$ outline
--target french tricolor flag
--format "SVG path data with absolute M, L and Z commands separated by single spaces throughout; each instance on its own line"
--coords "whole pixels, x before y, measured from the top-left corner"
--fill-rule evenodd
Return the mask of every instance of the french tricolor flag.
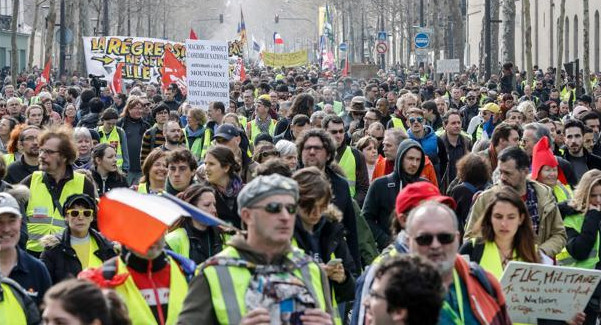
M 283 44 L 284 42 L 282 38 L 279 33 L 275 32 L 274 33 L 274 37 L 273 35 L 274 40 L 274 44 Z
M 227 225 L 224 221 L 204 213 L 197 208 L 189 204 L 171 196 L 169 198 L 162 196 L 141 193 L 125 188 L 119 188 L 110 191 L 101 197 L 98 207 L 98 225 L 101 233 L 111 240 L 116 241 L 139 253 L 145 254 L 152 245 L 182 216 L 192 217 L 210 226 L 217 225 Z

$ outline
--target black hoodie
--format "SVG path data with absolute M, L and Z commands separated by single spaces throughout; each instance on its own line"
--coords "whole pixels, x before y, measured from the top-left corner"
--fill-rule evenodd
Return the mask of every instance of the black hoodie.
M 363 215 L 370 227 L 378 246 L 379 251 L 383 249 L 392 241 L 390 229 L 391 219 L 391 214 L 394 210 L 397 195 L 404 185 L 420 181 L 428 181 L 420 177 L 425 165 L 425 156 L 422 148 L 418 142 L 410 139 L 406 139 L 400 144 L 398 148 L 393 172 L 374 181 L 369 188 L 362 210 Z M 422 159 L 418 171 L 413 175 L 407 174 L 402 168 L 402 162 L 404 157 L 408 150 L 414 148 L 422 151 Z

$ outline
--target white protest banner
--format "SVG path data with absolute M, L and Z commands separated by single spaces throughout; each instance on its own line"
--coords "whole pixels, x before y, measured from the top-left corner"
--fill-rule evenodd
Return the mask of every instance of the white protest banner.
M 459 73 L 460 71 L 460 63 L 459 59 L 440 59 L 442 60 L 437 60 L 436 73 Z
M 511 262 L 507 265 L 500 282 L 506 298 L 508 309 L 512 322 L 517 323 L 537 324 L 537 319 L 562 320 L 569 320 L 579 311 L 583 311 L 591 297 L 601 278 L 601 271 L 518 262 Z
M 160 70 L 163 65 L 163 55 L 166 49 L 170 49 L 177 59 L 182 60 L 186 55 L 185 48 L 185 44 L 181 43 L 152 38 L 121 36 L 99 36 L 97 37 L 83 37 L 86 62 L 86 67 L 89 74 L 101 76 L 110 81 L 115 72 L 118 63 L 123 62 L 122 78 L 126 81 L 138 80 L 147 83 L 151 82 L 160 84 Z
M 227 107 L 229 104 L 229 81 L 228 44 L 226 41 L 192 40 L 188 39 L 186 42 L 186 57 L 188 92 L 188 100 L 192 106 L 196 106 L 205 110 L 208 108 L 208 104 L 213 101 L 220 101 Z

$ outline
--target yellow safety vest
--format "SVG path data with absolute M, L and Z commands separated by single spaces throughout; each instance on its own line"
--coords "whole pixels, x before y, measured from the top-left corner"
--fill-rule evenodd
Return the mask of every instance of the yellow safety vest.
M 595 243 L 589 254 L 587 258 L 583 260 L 578 260 L 572 257 L 565 247 L 562 250 L 556 257 L 558 264 L 563 266 L 567 266 L 580 268 L 587 269 L 595 269 L 596 264 L 599 262 L 599 258 L 598 253 L 600 240 L 598 232 L 596 235 Z M 582 213 L 568 216 L 564 219 L 564 224 L 565 228 L 571 228 L 577 231 L 577 232 L 581 232 L 583 224 L 585 217 Z
M 400 118 L 393 116 L 391 116 L 391 119 L 393 124 L 393 128 L 398 128 L 406 132 L 406 130 L 402 121 Z
M 149 325 L 158 324 L 151 310 L 135 284 L 131 276 L 128 276 L 124 283 L 114 288 L 124 301 L 127 307 L 129 316 L 132 321 L 132 325 Z M 170 265 L 170 288 L 168 306 L 168 313 L 166 323 L 168 325 L 176 324 L 177 320 L 182 308 L 184 300 L 188 290 L 188 284 L 177 263 L 170 257 L 168 257 Z M 119 257 L 118 262 L 118 274 L 125 274 L 129 273 L 123 261 Z
M 355 198 L 356 190 L 356 163 L 354 155 L 350 146 L 347 146 L 340 160 L 339 165 L 342 169 L 346 175 L 346 178 L 349 185 L 350 193 L 351 197 Z
M 189 259 L 190 253 L 190 241 L 187 233 L 184 228 L 177 228 L 171 232 L 166 235 L 165 239 L 172 251 Z
M 109 134 L 105 134 L 103 127 L 98 127 L 97 131 L 100 136 L 100 143 L 106 143 L 115 149 L 116 153 L 117 161 L 117 165 L 120 170 L 123 164 L 123 157 L 122 150 L 121 141 L 118 130 L 116 125 Z
M 248 137 L 251 143 L 254 143 L 254 139 L 260 134 L 262 133 L 260 129 L 258 128 L 257 124 L 256 119 L 254 119 L 250 122 L 248 122 L 250 133 Z M 274 119 L 270 119 L 270 123 L 268 131 L 270 136 L 273 136 L 275 132 L 276 123 L 277 123 Z
M 26 316 L 23 310 L 23 306 L 21 306 L 14 293 L 10 285 L 4 283 L 0 283 L 3 293 L 4 299 L 0 303 L 0 324 L 27 324 Z
M 183 131 L 185 143 L 187 148 L 192 152 L 193 156 L 199 159 L 202 151 L 202 146 L 204 139 L 200 137 L 196 138 L 190 146 L 190 144 L 188 138 L 187 131 L 186 127 L 181 130 Z
M 137 192 L 140 193 L 144 194 L 148 194 L 147 187 L 146 188 L 147 184 L 148 183 L 139 183 L 137 188 Z
M 336 101 L 334 101 L 332 106 L 333 110 L 336 115 L 341 115 L 339 114 L 343 113 L 343 107 L 342 102 Z M 319 107 L 323 110 L 324 106 L 325 106 L 325 102 L 321 102 L 316 105 Z
M 492 274 L 499 280 L 500 280 L 504 271 L 502 264 L 501 258 L 496 244 L 494 241 L 485 241 L 483 253 L 479 265 L 484 269 Z M 516 261 L 516 252 L 514 248 L 512 259 Z M 475 239 L 472 239 L 472 242 L 475 246 Z
M 245 295 L 250 283 L 252 276 L 250 270 L 243 266 L 211 264 L 207 266 L 201 266 L 201 271 L 205 277 L 210 287 L 211 297 L 214 311 L 219 324 L 239 324 L 243 316 L 247 314 L 245 299 Z M 315 262 L 310 262 L 294 270 L 292 274 L 301 279 L 316 301 L 319 309 L 326 311 L 326 301 L 324 293 L 320 267 Z M 241 254 L 233 247 L 229 246 L 215 256 L 217 258 L 232 259 L 239 259 Z M 304 257 L 304 253 L 297 249 L 295 249 L 286 256 L 292 261 L 296 257 Z
M 4 154 L 3 157 L 4 160 L 6 165 L 8 166 L 9 165 L 15 161 L 15 154 L 13 153 L 6 153 L 8 154 Z
M 247 125 L 248 120 L 247 119 L 246 117 L 242 115 L 238 115 L 238 120 L 241 126 L 242 125 Z
M 559 181 L 558 184 L 553 187 L 553 193 L 557 201 L 557 203 L 560 203 L 566 201 L 571 200 L 573 193 L 569 185 L 567 186 L 563 185 Z
M 212 137 L 212 130 L 209 130 L 211 129 L 205 127 L 205 129 L 203 139 L 202 148 L 200 152 L 200 160 L 204 160 L 207 151 L 211 145 Z
M 66 226 L 65 221 L 61 213 L 62 206 L 68 197 L 74 194 L 82 194 L 84 189 L 85 175 L 73 172 L 73 178 L 67 182 L 64 186 L 59 199 L 60 206 L 55 205 L 48 189 L 43 181 L 43 171 L 35 171 L 32 175 L 31 179 L 30 190 L 31 195 L 26 209 L 27 223 L 27 227 L 29 238 L 26 246 L 27 250 L 35 252 L 43 252 L 43 245 L 39 242 L 42 237 L 46 235 L 51 235 L 62 232 Z

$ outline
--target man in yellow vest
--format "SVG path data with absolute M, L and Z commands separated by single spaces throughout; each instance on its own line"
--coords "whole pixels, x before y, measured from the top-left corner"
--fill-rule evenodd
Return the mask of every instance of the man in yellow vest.
M 277 121 L 270 116 L 269 111 L 271 107 L 271 102 L 270 95 L 260 95 L 256 102 L 255 118 L 248 122 L 246 128 L 247 135 L 252 144 L 258 135 L 263 133 L 268 134 L 272 137 L 274 136 L 275 128 Z
M 162 324 L 169 325 L 176 324 L 188 287 L 187 277 L 193 273 L 195 265 L 188 259 L 165 250 L 165 239 L 162 235 L 144 254 L 137 252 L 126 250 L 119 256 L 107 261 L 99 268 L 84 270 L 78 277 L 88 279 L 102 286 L 114 289 L 124 301 L 133 325 L 153 325 Z
M 280 175 L 275 174 L 268 176 L 259 176 L 247 184 L 238 195 L 238 211 L 242 220 L 247 226 L 247 235 L 238 234 L 228 242 L 228 247 L 200 267 L 197 275 L 192 281 L 177 324 L 257 324 L 278 323 L 333 324 L 333 314 L 327 277 L 324 271 L 308 256 L 291 246 L 299 193 L 297 183 L 291 179 Z
M 30 188 L 30 198 L 26 207 L 27 227 L 29 238 L 26 247 L 29 253 L 37 257 L 41 254 L 43 247 L 39 240 L 44 236 L 62 232 L 65 227 L 65 221 L 61 213 L 62 205 L 70 195 L 84 193 L 96 198 L 96 191 L 93 183 L 80 173 L 75 173 L 71 165 L 77 157 L 77 151 L 72 139 L 72 131 L 66 127 L 56 129 L 49 129 L 44 131 L 39 135 L 38 142 L 40 146 L 39 153 L 39 170 L 22 180 L 20 183 Z
M 117 126 L 118 114 L 114 108 L 109 108 L 104 111 L 101 116 L 102 126 L 99 126 L 97 130 L 100 137 L 100 143 L 107 143 L 115 149 L 117 160 L 117 167 L 126 173 L 129 169 L 129 155 L 126 136 L 124 130 Z
M 366 165 L 364 157 L 358 150 L 347 145 L 346 135 L 342 118 L 336 115 L 331 114 L 326 116 L 322 121 L 322 126 L 327 132 L 331 134 L 337 147 L 335 159 L 344 172 L 346 179 L 349 184 L 350 192 L 351 196 L 358 202 L 359 206 L 362 206 L 369 186 L 369 179 Z
M 335 114 L 341 114 L 344 110 L 343 104 L 339 101 L 335 101 L 332 89 L 329 87 L 324 87 L 322 91 L 323 97 L 323 101 L 317 104 L 317 106 L 318 106 L 323 110 L 325 105 L 327 104 L 331 104 Z
M 33 301 L 33 300 L 28 297 L 26 291 L 16 282 L 8 278 L 4 277 L 0 273 L 0 324 L 39 324 L 41 320 L 38 308 Z

